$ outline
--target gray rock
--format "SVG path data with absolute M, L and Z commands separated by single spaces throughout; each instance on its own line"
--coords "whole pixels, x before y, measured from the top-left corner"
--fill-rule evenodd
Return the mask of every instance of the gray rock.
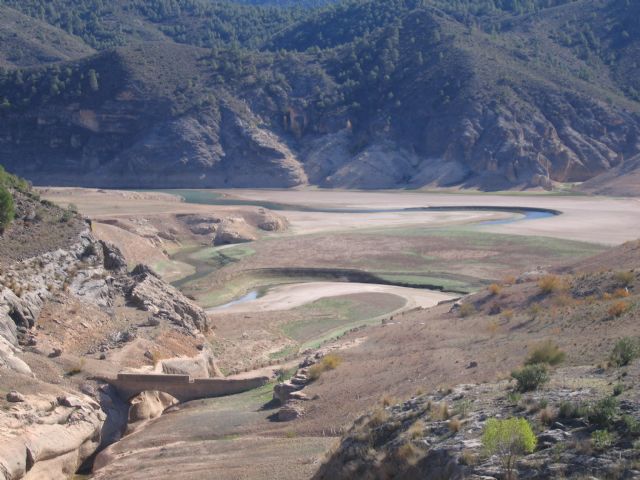
M 6 399 L 8 402 L 15 403 L 25 402 L 25 396 L 20 393 L 14 390 L 11 391 L 6 394 Z
M 290 421 L 300 418 L 304 415 L 304 408 L 298 402 L 292 401 L 288 401 L 278 412 L 278 420 L 283 422 Z
M 290 382 L 282 382 L 284 383 L 279 383 L 274 386 L 274 391 L 273 396 L 274 400 L 279 401 L 281 405 L 285 405 L 289 399 L 291 393 L 302 389 L 302 386 L 293 384 Z
M 110 271 L 125 272 L 127 269 L 127 264 L 125 259 L 121 251 L 116 246 L 106 242 L 100 240 L 100 245 L 102 246 L 103 256 L 104 268 Z
M 64 407 L 71 408 L 80 408 L 83 404 L 80 399 L 74 396 L 68 395 L 62 395 L 57 397 L 57 401 L 59 405 Z

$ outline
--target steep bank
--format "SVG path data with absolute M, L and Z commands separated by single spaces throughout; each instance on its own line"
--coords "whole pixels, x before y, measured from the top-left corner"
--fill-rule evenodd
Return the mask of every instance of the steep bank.
M 15 218 L 2 232 L 0 254 L 0 407 L 0 472 L 3 478 L 69 478 L 96 450 L 120 438 L 126 426 L 128 406 L 112 388 L 94 380 L 97 375 L 112 375 L 127 369 L 147 371 L 153 369 L 202 377 L 219 375 L 202 333 L 209 330 L 208 319 L 202 310 L 143 265 L 128 272 L 126 263 L 118 249 L 93 237 L 85 220 L 72 210 L 64 210 L 40 199 L 24 182 L 6 176 L 15 205 Z

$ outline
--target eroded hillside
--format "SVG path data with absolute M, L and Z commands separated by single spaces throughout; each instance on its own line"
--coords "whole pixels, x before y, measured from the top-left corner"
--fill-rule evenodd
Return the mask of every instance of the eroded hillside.
M 487 7 L 467 2 L 454 6 L 441 2 L 398 1 L 381 3 L 361 0 L 305 10 L 242 5 L 176 5 L 169 10 L 149 2 L 96 7 L 96 15 L 76 28 L 80 39 L 104 51 L 84 60 L 42 68 L 5 71 L 2 77 L 0 159 L 9 168 L 39 183 L 129 187 L 190 187 L 258 186 L 285 187 L 310 183 L 327 187 L 465 186 L 492 189 L 533 186 L 552 187 L 555 183 L 580 182 L 608 172 L 624 176 L 621 165 L 638 152 L 639 115 L 636 55 L 635 4 L 620 0 L 563 2 L 533 2 L 519 9 Z M 108 14 L 122 19 L 123 26 L 138 18 L 136 25 L 117 34 L 103 20 Z M 60 17 L 46 12 L 43 19 L 69 30 Z M 37 5 L 8 3 L 37 17 Z M 254 19 L 248 28 L 244 18 Z
M 128 422 L 146 420 L 159 414 L 174 399 L 143 396 L 134 402 L 138 409 L 128 415 L 128 407 L 111 386 L 95 380 L 128 370 L 182 373 L 198 378 L 207 378 L 219 375 L 212 353 L 204 340 L 203 332 L 209 332 L 209 323 L 204 311 L 165 282 L 146 266 L 140 265 L 130 271 L 118 248 L 94 238 L 87 222 L 73 208 L 62 209 L 47 201 L 42 201 L 26 182 L 0 172 L 0 186 L 13 197 L 14 213 L 0 236 L 0 423 L 0 476 L 7 479 L 30 478 L 69 478 L 97 449 L 120 439 Z

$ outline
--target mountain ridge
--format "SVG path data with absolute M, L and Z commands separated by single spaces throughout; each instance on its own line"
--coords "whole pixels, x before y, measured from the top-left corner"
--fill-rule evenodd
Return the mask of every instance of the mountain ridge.
M 151 42 L 141 40 L 134 31 L 124 47 L 103 50 L 93 56 L 47 67 L 9 70 L 0 76 L 1 92 L 0 163 L 37 183 L 107 187 L 287 187 L 311 183 L 322 187 L 385 188 L 459 185 L 487 190 L 535 187 L 553 188 L 555 184 L 582 182 L 615 169 L 623 160 L 640 152 L 640 103 L 636 100 L 633 57 L 640 44 L 628 22 L 635 6 L 620 0 L 527 3 L 520 11 L 497 8 L 469 13 L 492 2 L 462 2 L 458 8 L 439 1 L 398 0 L 382 5 L 378 1 L 352 0 L 308 9 L 238 5 L 239 11 L 255 15 L 255 35 L 227 43 L 212 40 L 213 49 L 184 44 L 198 39 L 166 33 L 167 24 L 181 25 L 191 18 L 200 38 L 222 38 L 215 28 L 237 25 L 234 7 L 229 7 L 229 21 L 221 27 L 202 27 L 228 4 L 219 2 L 206 7 L 196 0 L 175 2 L 174 10 L 162 17 L 163 2 L 118 2 L 121 11 L 146 13 L 164 33 Z M 262 49 L 255 47 L 271 31 Z M 113 70 L 110 61 L 127 67 Z M 285 30 L 276 24 L 289 20 Z

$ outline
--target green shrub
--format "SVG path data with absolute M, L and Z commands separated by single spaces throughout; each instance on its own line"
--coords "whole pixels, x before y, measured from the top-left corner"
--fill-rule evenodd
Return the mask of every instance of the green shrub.
M 636 435 L 640 434 L 640 422 L 634 416 L 630 415 L 622 415 L 622 421 L 625 427 L 626 432 L 632 435 Z
M 497 454 L 506 474 L 506 478 L 509 480 L 514 478 L 514 471 L 517 458 L 522 455 L 527 453 L 531 453 L 535 450 L 537 443 L 537 439 L 528 421 L 522 418 L 511 418 L 506 420 L 490 419 L 486 422 L 482 437 L 482 444 L 487 453 L 491 455 Z
M 15 214 L 15 209 L 14 204 L 13 197 L 9 191 L 5 187 L 0 186 L 0 232 L 3 232 L 5 228 L 9 225 L 14 218 Z
M 559 417 L 566 419 L 575 418 L 577 417 L 576 413 L 577 409 L 577 405 L 569 401 L 561 401 L 559 408 Z
M 606 428 L 613 424 L 618 413 L 618 402 L 616 398 L 612 397 L 607 397 L 602 399 L 590 408 L 588 415 L 588 420 L 595 425 Z
M 638 357 L 639 351 L 638 343 L 635 339 L 628 337 L 624 337 L 617 342 L 610 356 L 610 359 L 613 364 L 619 367 L 628 365 L 633 360 Z
M 597 430 L 592 433 L 591 438 L 593 447 L 598 450 L 604 450 L 611 447 L 614 443 L 615 439 L 613 434 L 606 430 Z
M 624 385 L 619 383 L 614 386 L 613 392 L 613 396 L 617 396 L 621 395 L 624 391 Z
M 515 406 L 517 406 L 522 398 L 521 394 L 517 392 L 509 392 L 507 395 L 507 401 L 511 404 Z
M 517 381 L 516 390 L 520 392 L 526 392 L 536 390 L 541 386 L 549 381 L 549 378 L 546 366 L 542 364 L 535 364 L 526 366 L 519 370 L 512 372 L 511 376 Z
M 529 355 L 525 363 L 527 365 L 542 364 L 544 363 L 555 366 L 563 362 L 566 355 L 558 346 L 549 341 L 548 341 L 535 348 Z

